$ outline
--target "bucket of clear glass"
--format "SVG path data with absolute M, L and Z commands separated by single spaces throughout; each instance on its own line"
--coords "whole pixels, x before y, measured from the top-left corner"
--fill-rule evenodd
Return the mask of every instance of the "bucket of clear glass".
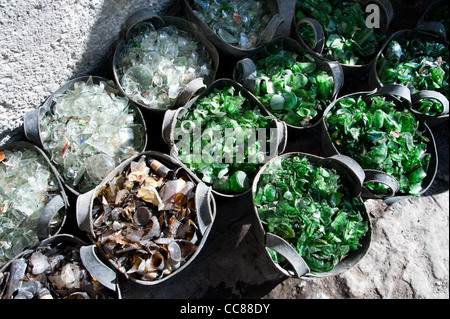
M 48 98 L 39 109 L 27 112 L 24 117 L 24 128 L 26 137 L 46 152 L 58 171 L 66 187 L 76 195 L 88 191 L 93 188 L 112 170 L 122 161 L 144 150 L 147 144 L 147 129 L 142 113 L 136 105 L 120 94 L 114 83 L 101 77 L 85 76 L 69 81 Z
M 0 267 L 26 249 L 49 237 L 56 235 L 64 225 L 69 205 L 63 186 L 58 173 L 44 152 L 33 144 L 22 141 L 16 141 L 0 146 L 0 223 Z
M 178 108 L 184 104 L 214 81 L 219 63 L 219 56 L 216 49 L 193 24 L 183 18 L 166 16 L 162 17 L 156 16 L 149 10 L 143 9 L 134 13 L 128 18 L 123 27 L 123 34 L 115 50 L 113 61 L 113 70 L 115 82 L 123 94 L 140 106 L 145 112 L 149 112 L 154 116 L 162 116 L 167 109 Z
M 266 43 L 272 40 L 278 28 L 284 21 L 280 12 L 280 6 L 278 0 L 263 1 L 259 0 L 255 1 L 214 1 L 184 0 L 184 8 L 187 19 L 193 22 L 196 26 L 217 48 L 220 52 L 226 56 L 239 59 L 251 53 L 257 48 Z

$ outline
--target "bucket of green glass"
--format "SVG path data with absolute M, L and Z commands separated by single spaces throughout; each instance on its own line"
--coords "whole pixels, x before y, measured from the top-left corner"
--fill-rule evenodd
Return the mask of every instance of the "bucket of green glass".
M 0 147 L 0 267 L 23 251 L 35 245 L 40 241 L 59 233 L 65 222 L 69 204 L 64 189 L 57 172 L 44 152 L 36 146 L 28 142 L 22 141 L 14 141 L 1 146 Z
M 253 203 L 261 228 L 264 232 L 264 244 L 271 258 L 281 272 L 288 276 L 303 277 L 322 277 L 338 274 L 351 269 L 368 251 L 371 240 L 371 222 L 360 195 L 365 175 L 363 170 L 356 162 L 347 156 L 339 155 L 328 157 L 321 157 L 306 153 L 297 152 L 283 154 L 273 159 L 264 165 L 254 180 L 252 187 Z
M 405 197 L 418 196 L 424 193 L 432 184 L 436 174 L 438 163 L 437 151 L 433 135 L 429 127 L 411 111 L 411 92 L 407 87 L 396 85 L 386 85 L 378 89 L 368 92 L 357 92 L 340 98 L 329 106 L 325 111 L 322 129 L 323 137 L 322 143 L 323 153 L 327 155 L 340 154 L 346 155 L 357 161 L 365 171 L 366 177 L 362 194 L 362 198 L 374 198 L 383 199 L 389 204 Z
M 394 14 L 392 6 L 388 0 L 337 1 L 333 0 L 309 0 L 296 2 L 295 12 L 291 26 L 291 36 L 298 41 L 308 47 L 311 53 L 316 55 L 323 59 L 340 63 L 346 76 L 359 76 L 370 70 L 370 67 L 377 52 L 386 39 L 386 35 Z
M 253 93 L 268 112 L 278 119 L 286 123 L 289 129 L 302 131 L 320 124 L 324 110 L 337 96 L 344 83 L 344 76 L 340 63 L 320 60 L 314 55 L 308 54 L 298 42 L 290 38 L 277 38 L 269 43 L 252 55 L 238 62 L 233 75 L 235 80 L 239 82 L 252 93 Z
M 180 107 L 186 103 L 194 96 L 206 88 L 215 78 L 219 62 L 219 56 L 215 47 L 206 38 L 202 33 L 197 30 L 191 22 L 179 17 L 163 17 L 155 16 L 150 9 L 141 9 L 130 16 L 123 27 L 124 33 L 115 50 L 113 61 L 113 71 L 115 81 L 121 92 L 145 110 L 162 116 L 167 109 Z
M 212 186 L 213 192 L 219 196 L 233 198 L 249 193 L 251 189 L 251 183 L 261 166 L 271 158 L 283 152 L 286 146 L 287 138 L 287 128 L 285 123 L 276 119 L 268 113 L 251 93 L 238 83 L 229 79 L 220 79 L 213 83 L 207 90 L 180 109 L 167 111 L 164 118 L 162 132 L 163 138 L 169 146 L 171 155 L 180 161 L 188 169 L 194 173 L 194 178 L 199 182 Z
M 59 234 L 43 241 L 20 254 L 0 269 L 0 299 L 115 299 L 120 298 L 120 292 L 114 284 L 108 287 L 101 284 L 96 276 L 101 274 L 91 273 L 85 265 L 88 260 L 83 251 L 86 244 L 80 239 L 70 234 Z
M 224 0 L 207 1 L 193 0 L 184 0 L 184 10 L 188 20 L 192 21 L 201 32 L 216 46 L 219 51 L 225 55 L 239 59 L 251 53 L 253 50 L 267 42 L 271 41 L 281 23 L 284 21 L 280 12 L 280 6 L 278 0 L 272 0 L 266 1 L 258 0 L 254 1 Z
M 93 263 L 97 262 L 100 267 L 110 267 L 117 275 L 109 277 L 112 281 L 119 280 L 118 274 L 126 279 L 146 286 L 155 285 L 170 280 L 178 280 L 180 273 L 190 265 L 195 264 L 195 260 L 207 241 L 216 215 L 215 201 L 210 188 L 203 183 L 197 183 L 178 161 L 163 153 L 148 151 L 126 160 L 107 176 L 102 183 L 92 190 L 79 196 L 77 200 L 77 222 L 80 229 L 86 233 L 93 243 L 88 249 Z M 100 260 L 106 260 L 105 264 Z
M 69 81 L 53 94 L 37 109 L 26 113 L 24 119 L 24 128 L 26 137 L 45 151 L 58 171 L 66 187 L 76 195 L 90 190 L 102 181 L 104 177 L 122 161 L 144 150 L 147 144 L 147 131 L 145 122 L 141 112 L 136 105 L 120 94 L 113 81 L 94 76 L 84 76 Z
M 369 80 L 372 88 L 381 87 L 387 84 L 399 84 L 409 87 L 414 97 L 412 111 L 432 125 L 448 120 L 449 112 L 449 52 L 445 37 L 444 26 L 440 23 L 436 23 L 420 25 L 412 30 L 402 30 L 395 33 L 388 39 L 381 49 L 372 67 Z

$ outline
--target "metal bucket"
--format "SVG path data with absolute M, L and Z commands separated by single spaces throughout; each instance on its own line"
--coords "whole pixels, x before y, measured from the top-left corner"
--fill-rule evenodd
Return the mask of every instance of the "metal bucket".
M 362 92 L 354 93 L 341 97 L 330 105 L 324 112 L 324 119 L 322 123 L 322 151 L 325 156 L 330 156 L 340 154 L 336 146 L 332 141 L 330 134 L 328 130 L 327 117 L 328 113 L 332 112 L 338 102 L 342 99 L 350 97 L 355 98 L 361 97 L 368 98 L 375 96 L 384 96 L 390 101 L 394 102 L 398 109 L 406 108 L 410 110 L 411 102 L 411 95 L 409 89 L 403 86 L 395 85 L 386 85 L 381 88 L 368 92 Z M 391 204 L 405 197 L 411 197 L 411 195 L 399 192 L 399 183 L 394 177 L 384 172 L 376 170 L 363 168 L 366 176 L 364 183 L 371 182 L 376 182 L 381 183 L 389 188 L 389 193 L 382 196 L 376 195 L 363 186 L 362 198 L 383 199 L 387 204 Z M 427 151 L 431 156 L 426 177 L 423 179 L 420 194 L 422 194 L 430 187 L 434 180 L 437 171 L 438 163 L 438 156 L 434 137 L 429 127 L 420 119 L 416 117 L 419 124 L 419 130 L 424 131 L 424 135 L 429 141 L 427 144 Z
M 219 36 L 206 24 L 194 13 L 191 0 L 184 0 L 184 10 L 188 20 L 193 22 L 198 29 L 213 43 L 220 52 L 227 56 L 230 56 L 239 59 L 253 52 L 258 47 L 272 40 L 278 28 L 283 21 L 282 15 L 280 13 L 280 6 L 278 0 L 271 0 L 266 2 L 272 16 L 272 18 L 266 27 L 256 47 L 251 49 L 242 49 L 226 42 Z
M 437 24 L 435 23 L 442 23 L 439 21 L 435 21 L 431 15 L 439 11 L 442 11 L 444 6 L 447 5 L 448 7 L 448 2 L 445 0 L 439 0 L 433 3 L 432 3 L 428 6 L 418 22 L 418 26 L 421 25 L 423 26 L 426 25 L 436 26 Z M 446 27 L 441 24 L 438 28 L 442 30 L 446 33 L 446 38 L 447 44 L 448 46 L 448 40 L 449 30 L 444 29 Z M 448 20 L 448 15 L 447 18 Z
M 262 106 L 253 95 L 249 92 L 240 84 L 230 79 L 221 79 L 214 82 L 207 90 L 197 97 L 193 99 L 183 107 L 177 110 L 170 110 L 166 112 L 162 127 L 162 134 L 163 138 L 170 148 L 170 155 L 181 162 L 179 155 L 179 150 L 176 144 L 174 132 L 177 121 L 181 120 L 189 108 L 195 107 L 196 100 L 209 94 L 213 89 L 219 89 L 230 86 L 234 87 L 244 98 L 248 99 L 253 106 L 256 106 L 261 109 L 263 115 L 271 116 Z M 276 129 L 276 135 L 274 138 L 276 141 L 276 149 L 270 151 L 272 153 L 281 154 L 285 149 L 287 141 L 287 128 L 285 123 L 274 118 L 272 127 Z M 244 192 L 235 195 L 225 194 L 217 191 L 213 189 L 212 192 L 219 196 L 230 198 L 234 198 L 248 193 L 252 190 L 250 188 Z M 200 178 L 192 172 L 193 177 L 197 182 L 201 182 Z M 184 163 L 183 165 L 188 170 L 189 170 Z
M 115 81 L 122 94 L 127 97 L 146 111 L 150 111 L 162 116 L 167 109 L 161 109 L 153 108 L 134 99 L 123 90 L 117 70 L 118 59 L 135 27 L 138 24 L 145 21 L 151 22 L 155 27 L 158 30 L 166 26 L 172 25 L 194 37 L 200 44 L 204 45 L 212 60 L 212 68 L 213 76 L 211 82 L 214 81 L 217 71 L 219 63 L 219 55 L 216 48 L 207 39 L 204 34 L 198 31 L 192 23 L 182 18 L 178 17 L 165 16 L 161 17 L 154 15 L 153 11 L 146 9 L 142 9 L 129 16 L 123 27 L 123 34 L 115 50 L 113 60 L 113 72 Z M 193 97 L 205 89 L 210 82 L 206 83 L 203 78 L 196 78 L 187 84 L 177 97 L 173 103 L 169 108 L 177 108 L 184 105 Z
M 310 53 L 325 61 L 329 61 L 323 57 L 323 51 L 326 41 L 324 30 L 318 21 L 310 17 L 297 21 L 295 12 L 291 25 L 291 37 L 293 38 L 306 47 Z M 365 6 L 369 4 L 376 4 L 380 9 L 380 29 L 379 33 L 384 34 L 388 33 L 389 26 L 394 17 L 394 10 L 389 0 L 354 0 L 362 5 L 360 6 Z M 357 65 L 347 65 L 339 62 L 344 72 L 346 78 L 350 78 L 364 75 L 365 73 L 369 71 L 374 60 L 373 58 L 371 61 L 365 64 Z M 299 33 L 299 24 L 303 23 L 309 24 L 313 29 L 315 36 L 315 43 L 312 48 L 307 45 Z
M 346 156 L 340 155 L 336 155 L 329 157 L 321 157 L 307 153 L 296 152 L 292 153 L 287 153 L 276 157 L 262 167 L 255 179 L 252 186 L 252 196 L 254 211 L 259 222 L 259 242 L 264 243 L 264 246 L 273 250 L 285 258 L 292 268 L 289 270 L 283 268 L 271 259 L 281 273 L 289 277 L 302 278 L 312 277 L 317 278 L 325 277 L 342 273 L 352 268 L 364 257 L 368 250 L 371 242 L 372 228 L 370 219 L 362 200 L 360 196 L 365 175 L 361 167 L 353 160 Z M 284 239 L 277 235 L 266 230 L 261 221 L 255 201 L 259 181 L 270 163 L 282 159 L 295 157 L 297 156 L 305 156 L 313 165 L 330 169 L 335 170 L 340 177 L 343 183 L 348 189 L 348 195 L 357 200 L 360 204 L 362 210 L 360 213 L 363 221 L 367 222 L 367 231 L 359 242 L 361 246 L 356 250 L 351 251 L 330 270 L 325 272 L 312 272 L 307 264 L 297 251 Z
M 152 151 L 148 151 L 142 153 L 127 160 L 121 164 L 105 178 L 103 182 L 94 189 L 84 194 L 78 196 L 76 212 L 78 225 L 80 229 L 86 233 L 93 243 L 90 247 L 85 248 L 92 261 L 92 265 L 96 264 L 99 269 L 107 268 L 114 269 L 114 275 L 109 274 L 105 284 L 110 285 L 117 281 L 118 274 L 123 275 L 125 279 L 130 280 L 138 284 L 146 286 L 156 285 L 172 278 L 176 278 L 185 269 L 191 265 L 195 264 L 195 260 L 201 251 L 207 240 L 215 219 L 216 213 L 215 201 L 210 189 L 202 183 L 196 183 L 191 177 L 188 171 L 184 170 L 181 164 L 166 154 Z M 162 167 L 161 172 L 168 168 L 172 173 L 168 172 L 170 174 L 177 174 L 175 172 L 180 171 L 187 174 L 186 175 L 195 186 L 193 192 L 196 210 L 196 216 L 198 227 L 197 232 L 202 236 L 196 249 L 181 266 L 169 274 L 162 277 L 151 280 L 140 278 L 135 278 L 122 269 L 105 251 L 104 247 L 95 233 L 94 222 L 94 202 L 101 192 L 112 179 L 116 177 L 125 169 L 129 169 L 130 164 L 143 156 L 154 159 L 163 164 L 158 170 Z M 107 265 L 103 264 L 97 256 L 106 261 Z
M 41 248 L 45 248 L 49 247 L 56 252 L 57 249 L 68 249 L 71 254 L 79 255 L 80 261 L 93 279 L 92 282 L 99 281 L 98 278 L 105 277 L 105 273 L 98 268 L 91 272 L 92 268 L 90 264 L 89 256 L 86 253 L 86 244 L 78 238 L 72 235 L 64 234 L 60 234 L 43 241 L 36 246 L 23 252 L 0 269 L 0 299 L 4 298 L 7 299 L 13 298 L 23 284 L 21 280 L 17 282 L 15 287 L 8 290 L 7 284 L 9 280 L 20 272 L 15 264 L 17 260 L 25 259 L 29 265 L 30 256 Z M 41 274 L 47 277 L 45 287 L 48 293 L 38 297 L 42 299 L 62 298 L 56 292 L 56 287 L 53 286 L 47 278 L 53 274 Z M 120 298 L 120 291 L 117 285 L 113 284 L 108 286 L 104 286 L 102 296 L 111 299 L 115 299 Z M 71 289 L 75 291 L 68 299 L 80 299 L 81 292 L 90 293 L 79 286 Z M 35 291 L 33 299 L 35 299 L 39 292 Z M 85 299 L 86 295 L 81 298 Z M 25 269 L 22 270 L 25 274 Z
M 44 101 L 44 103 L 37 109 L 25 113 L 24 120 L 24 130 L 26 138 L 48 153 L 43 144 L 41 139 L 40 126 L 40 120 L 52 111 L 54 104 L 53 100 L 54 96 L 65 93 L 65 92 L 74 88 L 75 83 L 80 82 L 86 82 L 92 79 L 94 84 L 98 84 L 101 82 L 108 82 L 108 80 L 102 77 L 92 76 L 83 76 L 69 81 L 60 88 Z M 143 148 L 137 152 L 145 150 L 147 143 L 147 132 L 146 123 L 141 112 L 137 106 L 131 102 L 130 102 L 129 106 L 135 114 L 136 121 L 142 126 L 145 133 L 142 137 L 143 141 Z M 62 177 L 60 172 L 58 172 L 58 176 L 60 177 L 64 184 L 70 191 L 77 196 L 81 193 L 72 185 L 71 185 Z
M 383 45 L 375 58 L 370 70 L 369 79 L 369 84 L 371 89 L 379 88 L 384 86 L 378 75 L 379 59 L 388 46 L 390 42 L 400 38 L 412 39 L 417 38 L 427 39 L 436 42 L 444 44 L 448 47 L 448 43 L 446 40 L 445 31 L 441 32 L 443 29 L 443 25 L 439 23 L 429 22 L 420 25 L 414 29 L 410 30 L 401 30 L 394 33 Z M 441 103 L 443 107 L 443 111 L 439 114 L 435 116 L 432 116 L 421 113 L 414 109 L 410 109 L 415 115 L 425 121 L 430 125 L 436 125 L 449 119 L 449 102 L 448 97 L 436 91 L 426 90 L 420 90 L 419 92 L 412 94 L 412 99 L 411 101 L 413 105 L 422 99 L 432 99 Z
M 249 91 L 254 94 L 255 87 L 256 67 L 252 59 L 255 55 L 264 51 L 267 45 L 255 51 L 252 55 L 240 60 L 234 70 L 233 76 L 234 80 L 237 80 L 237 75 L 240 67 L 242 70 L 242 85 Z M 319 70 L 325 71 L 333 77 L 334 83 L 334 87 L 331 99 L 333 102 L 339 93 L 344 84 L 344 76 L 342 68 L 339 63 L 331 61 L 325 61 L 318 58 L 317 55 L 311 55 L 317 63 Z M 270 42 L 278 45 L 282 43 L 283 49 L 297 54 L 300 56 L 304 55 L 305 50 L 299 43 L 290 38 L 277 38 Z M 286 123 L 288 130 L 294 134 L 298 133 L 302 133 L 319 125 L 323 117 L 318 115 L 316 120 L 312 122 L 310 126 L 302 127 L 296 126 Z M 262 103 L 258 101 L 265 110 L 270 114 L 275 117 Z M 322 110 L 319 114 L 324 112 Z
M 59 233 L 65 224 L 69 207 L 69 203 L 58 173 L 44 152 L 36 146 L 30 143 L 23 141 L 14 141 L 1 146 L 0 147 L 0 151 L 8 150 L 12 151 L 14 150 L 29 149 L 34 151 L 44 159 L 58 184 L 59 188 L 58 192 L 44 207 L 39 217 L 36 227 L 36 234 L 39 241 L 42 241 Z M 62 210 L 63 210 L 61 214 L 61 222 L 56 229 L 51 229 L 52 219 Z

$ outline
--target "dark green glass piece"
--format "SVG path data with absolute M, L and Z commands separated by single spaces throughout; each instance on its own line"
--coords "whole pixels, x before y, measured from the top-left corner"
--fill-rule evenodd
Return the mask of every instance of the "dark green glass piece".
M 248 177 L 246 173 L 242 171 L 236 171 L 231 177 L 230 184 L 231 190 L 236 193 L 240 193 L 248 189 L 250 185 L 250 182 Z

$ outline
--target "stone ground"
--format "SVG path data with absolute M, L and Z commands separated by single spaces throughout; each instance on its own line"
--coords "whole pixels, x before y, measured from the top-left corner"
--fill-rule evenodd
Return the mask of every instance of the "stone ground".
M 449 142 L 448 121 L 443 125 L 433 128 L 439 151 L 439 169 L 432 187 L 420 198 L 403 199 L 389 206 L 382 201 L 371 200 L 366 203 L 372 219 L 372 243 L 366 256 L 352 269 L 340 275 L 319 279 L 289 279 L 269 275 L 258 269 L 262 256 L 247 250 L 253 238 L 251 220 L 240 215 L 234 219 L 224 215 L 233 205 L 221 202 L 217 216 L 228 218 L 228 226 L 222 222 L 212 234 L 216 234 L 218 239 L 227 237 L 226 248 L 232 249 L 231 260 L 226 260 L 227 250 L 219 251 L 213 266 L 199 266 L 211 271 L 197 281 L 197 288 L 184 292 L 173 292 L 170 282 L 158 292 L 150 289 L 123 287 L 125 297 L 197 298 L 220 297 L 304 299 L 449 299 Z M 177 14 L 180 7 L 176 1 L 164 0 L 134 0 L 130 1 L 104 0 L 51 1 L 47 0 L 0 0 L 0 144 L 22 136 L 22 118 L 25 112 L 37 108 L 44 99 L 70 79 L 87 74 L 111 76 L 109 60 L 120 32 L 122 24 L 130 13 L 145 7 L 153 9 L 156 14 Z M 393 25 L 394 29 L 412 27 L 429 1 L 392 1 L 396 15 Z M 207 264 L 214 253 L 212 244 L 199 259 Z M 229 226 L 237 238 L 231 238 L 222 230 Z M 286 24 L 282 26 L 281 33 L 289 29 Z M 249 210 L 237 202 L 244 212 Z M 290 6 L 290 2 L 281 1 L 283 5 Z M 289 144 L 290 149 L 295 150 L 295 144 Z

